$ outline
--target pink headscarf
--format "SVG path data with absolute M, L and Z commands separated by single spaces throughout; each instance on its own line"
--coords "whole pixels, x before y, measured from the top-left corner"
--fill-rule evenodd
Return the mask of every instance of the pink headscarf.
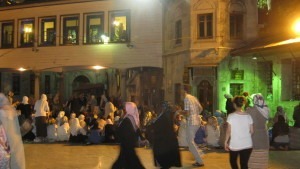
M 125 104 L 126 116 L 125 114 L 124 118 L 128 117 L 131 121 L 131 122 L 135 124 L 133 124 L 135 130 L 137 130 L 138 127 L 139 129 L 140 124 L 139 115 L 137 107 L 135 103 L 131 102 L 126 102 Z

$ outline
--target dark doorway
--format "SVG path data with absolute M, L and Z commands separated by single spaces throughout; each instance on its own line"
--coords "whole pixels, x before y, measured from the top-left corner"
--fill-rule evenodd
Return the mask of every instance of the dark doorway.
M 198 98 L 200 102 L 203 107 L 203 110 L 206 110 L 213 113 L 213 88 L 211 84 L 206 80 L 202 80 L 198 86 Z
M 86 76 L 82 75 L 81 75 L 77 77 L 73 80 L 72 86 L 73 90 L 77 89 L 90 83 L 90 81 Z

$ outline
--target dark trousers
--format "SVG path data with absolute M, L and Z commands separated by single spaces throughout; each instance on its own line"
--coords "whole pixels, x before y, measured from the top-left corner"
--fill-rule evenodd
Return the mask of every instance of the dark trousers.
M 248 163 L 252 150 L 252 148 L 248 149 L 245 149 L 237 151 L 230 151 L 230 164 L 232 169 L 239 169 L 237 162 L 238 155 L 240 158 L 240 165 L 241 169 L 248 169 Z
M 39 117 L 35 117 L 36 134 L 37 137 L 47 137 L 47 120 L 46 116 L 37 116 Z

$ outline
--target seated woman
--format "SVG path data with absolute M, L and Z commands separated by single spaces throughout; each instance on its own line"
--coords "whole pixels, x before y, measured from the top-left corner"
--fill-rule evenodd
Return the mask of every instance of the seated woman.
M 195 140 L 195 143 L 199 145 L 200 144 L 206 144 L 206 122 L 203 120 L 201 120 L 201 122 L 200 126 L 195 135 L 194 142 Z
M 106 122 L 106 124 L 104 128 L 105 134 L 105 142 L 108 143 L 114 143 L 115 141 L 115 129 L 113 124 L 111 120 L 112 119 L 107 119 Z
M 188 145 L 186 135 L 186 119 L 184 118 L 182 118 L 181 122 L 180 120 L 180 125 L 178 131 L 178 139 L 179 147 L 188 147 Z
M 88 138 L 88 143 L 86 144 L 98 144 L 103 142 L 104 140 L 104 135 L 103 137 L 102 132 L 97 121 L 94 121 L 94 122 L 90 129 L 90 134 Z
M 68 119 L 65 115 L 63 119 L 63 124 L 59 126 L 58 125 L 57 132 L 57 141 L 68 141 L 69 139 L 70 134 L 69 131 L 70 127 L 68 121 Z
M 47 127 L 47 138 L 49 142 L 53 142 L 57 140 L 57 127 L 56 120 L 53 118 L 52 117 L 49 121 L 49 125 Z
M 218 143 L 219 141 L 220 134 L 220 130 L 217 119 L 217 118 L 213 116 L 208 118 L 208 124 L 206 126 L 206 132 L 207 136 L 206 141 L 207 139 L 207 145 L 214 147 L 220 147 Z
M 272 132 L 272 145 L 277 149 L 288 150 L 289 140 L 289 135 L 288 137 L 289 131 L 289 127 L 285 120 L 284 116 L 280 115 L 278 117 L 278 121 L 274 124 Z
M 83 143 L 85 141 L 86 133 L 82 128 L 80 125 L 78 118 L 75 118 L 70 120 L 70 135 L 69 142 L 74 143 Z

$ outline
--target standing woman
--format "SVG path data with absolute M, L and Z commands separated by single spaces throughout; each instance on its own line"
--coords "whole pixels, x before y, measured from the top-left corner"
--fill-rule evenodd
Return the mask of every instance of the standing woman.
M 138 110 L 136 104 L 132 102 L 126 102 L 125 105 L 125 109 L 126 113 L 122 121 L 121 121 L 117 130 L 117 134 L 119 138 L 120 144 L 120 153 L 118 158 L 115 162 L 112 167 L 112 169 L 143 169 L 145 168 L 140 161 L 135 151 L 135 148 L 137 144 L 138 140 L 138 132 L 140 124 Z
M 163 169 L 168 169 L 172 167 L 173 166 L 177 167 L 181 167 L 181 161 L 180 157 L 178 141 L 173 126 L 174 124 L 172 114 L 174 111 L 171 106 L 166 100 L 165 102 L 163 102 L 161 113 L 153 123 L 154 136 L 153 143 L 153 150 L 155 166 L 159 166 Z
M 269 143 L 269 139 L 268 134 L 266 123 L 269 117 L 269 109 L 262 95 L 260 94 L 254 94 L 253 99 L 253 101 L 254 107 L 248 108 L 246 112 L 250 114 L 253 120 L 253 122 L 254 132 L 252 136 L 253 146 L 253 150 L 251 156 L 250 155 L 249 166 L 251 168 L 255 168 L 264 169 L 268 168 Z
M 20 129 L 19 127 L 17 115 L 14 109 L 7 99 L 4 94 L 0 93 L 0 168 L 7 169 L 11 168 L 12 169 L 25 169 L 25 160 L 23 144 L 21 138 Z
M 245 98 L 241 96 L 238 96 L 233 99 L 234 106 L 236 111 L 229 115 L 227 121 L 228 125 L 226 133 L 225 143 L 224 143 L 226 152 L 227 151 L 229 151 L 230 157 L 230 164 L 232 169 L 238 169 L 237 159 L 239 155 L 240 157 L 240 168 L 243 169 L 248 169 L 248 162 L 252 151 L 252 147 L 253 145 L 251 136 L 253 132 L 253 121 L 250 115 L 246 113 L 243 111 L 243 107 L 245 104 Z
M 37 138 L 33 141 L 38 142 L 46 141 L 47 133 L 47 117 L 49 110 L 49 106 L 47 100 L 47 96 L 44 94 L 42 94 L 40 100 L 36 101 L 34 108 L 35 112 L 35 116 L 36 134 Z

